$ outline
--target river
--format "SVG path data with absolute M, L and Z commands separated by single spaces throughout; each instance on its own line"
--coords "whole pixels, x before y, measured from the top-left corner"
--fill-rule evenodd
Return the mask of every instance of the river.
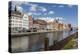
M 48 45 L 50 46 L 54 45 L 54 41 L 58 42 L 64 39 L 65 38 L 66 38 L 72 34 L 78 31 L 75 29 L 74 29 L 71 31 L 66 30 L 62 31 L 57 31 L 45 33 L 41 33 L 31 34 L 25 36 L 24 34 L 24 36 L 16 37 L 12 37 L 11 42 L 12 42 L 12 46 L 10 47 L 12 47 L 12 51 L 15 52 L 20 52 L 27 51 L 25 52 L 30 51 L 42 51 L 43 48 L 44 50 L 44 45 L 45 41 L 44 43 L 45 38 L 48 38 L 48 43 L 49 41 Z

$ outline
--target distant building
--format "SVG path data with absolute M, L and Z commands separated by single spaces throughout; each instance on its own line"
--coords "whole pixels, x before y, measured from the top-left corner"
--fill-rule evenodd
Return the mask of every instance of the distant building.
M 66 30 L 67 29 L 67 25 L 65 24 L 63 24 L 63 29 Z
M 71 24 L 66 25 L 68 26 L 68 30 L 71 30 L 72 28 Z
M 37 19 L 33 21 L 33 28 L 35 28 L 39 31 L 46 30 L 47 22 L 43 20 Z
M 53 22 L 47 22 L 47 30 L 53 30 L 54 29 L 54 25 Z
M 31 32 L 33 29 L 33 21 L 32 16 L 28 16 L 29 20 L 29 28 Z
M 63 30 L 64 29 L 63 26 L 65 26 L 61 23 L 59 23 L 58 26 L 58 30 Z
M 63 29 L 64 26 L 62 22 L 61 24 L 58 20 L 54 19 L 56 20 L 49 22 L 47 22 L 47 29 L 50 30 L 63 30 L 64 28 Z

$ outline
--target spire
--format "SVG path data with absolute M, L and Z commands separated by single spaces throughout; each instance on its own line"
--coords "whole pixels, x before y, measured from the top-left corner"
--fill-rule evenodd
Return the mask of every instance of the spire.
M 17 8 L 15 4 L 15 11 L 17 11 Z
M 59 18 L 56 20 L 59 21 Z

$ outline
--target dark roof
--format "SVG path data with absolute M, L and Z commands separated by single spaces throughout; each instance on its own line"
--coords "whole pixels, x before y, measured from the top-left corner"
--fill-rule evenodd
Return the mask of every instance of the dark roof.
M 9 15 L 19 17 L 23 17 L 23 14 L 21 12 L 17 11 L 11 11 L 9 14 Z
M 47 22 L 43 20 L 39 19 L 35 20 L 33 20 L 34 25 L 36 22 L 36 24 L 45 25 L 47 24 Z

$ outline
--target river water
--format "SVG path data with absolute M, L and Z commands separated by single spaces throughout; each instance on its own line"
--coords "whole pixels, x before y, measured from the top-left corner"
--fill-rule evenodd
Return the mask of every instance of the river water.
M 45 36 L 47 36 L 45 37 L 49 39 L 49 46 L 55 45 L 54 44 L 55 39 L 57 42 L 58 42 L 64 39 L 65 38 L 66 38 L 72 34 L 78 31 L 75 29 L 74 29 L 71 31 L 66 30 L 62 31 L 58 31 L 50 33 L 47 33 Z M 31 46 L 30 50 L 33 51 L 40 51 L 41 48 L 44 48 L 44 42 L 42 41 L 43 42 L 39 42 L 44 39 L 40 39 L 42 40 L 37 40 L 39 41 L 35 42 L 33 46 Z M 44 35 L 43 34 L 42 38 L 44 36 Z M 39 35 L 38 34 L 38 36 L 39 36 Z M 40 38 L 41 38 L 41 37 L 40 36 Z
M 40 33 L 32 34 L 24 36 L 18 37 L 13 37 L 15 38 L 12 37 L 11 41 L 12 45 L 11 48 L 12 46 L 12 51 L 15 52 L 21 52 L 25 51 L 25 52 L 29 51 L 33 52 L 31 51 L 44 51 L 41 49 L 44 49 L 44 45 L 45 41 L 44 43 L 45 38 L 48 38 L 48 45 L 50 46 L 54 45 L 54 41 L 58 42 L 64 39 L 65 38 L 66 38 L 72 34 L 78 31 L 75 29 L 74 29 L 71 31 L 66 30 L 62 31 L 57 31 L 51 32 L 45 33 L 47 32 L 43 33 Z

